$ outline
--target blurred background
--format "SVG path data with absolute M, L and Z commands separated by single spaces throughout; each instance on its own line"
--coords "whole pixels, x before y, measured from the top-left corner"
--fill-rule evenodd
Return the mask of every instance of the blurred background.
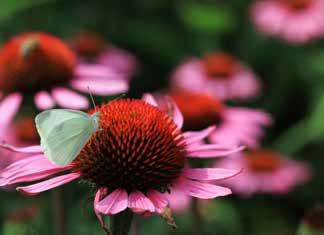
M 263 140 L 263 145 L 276 150 L 292 159 L 302 160 L 309 163 L 313 173 L 313 180 L 296 188 L 287 195 L 256 195 L 246 198 L 242 198 L 235 195 L 210 201 L 202 210 L 202 222 L 199 233 L 206 235 L 282 235 L 295 234 L 308 210 L 324 200 L 323 176 L 324 154 L 323 140 L 324 136 L 324 40 L 320 39 L 304 44 L 293 44 L 280 39 L 266 36 L 256 30 L 249 15 L 249 8 L 253 1 L 246 0 L 203 0 L 197 1 L 165 0 L 103 1 L 97 0 L 85 1 L 71 0 L 0 0 L 0 44 L 19 33 L 31 31 L 44 31 L 68 41 L 72 40 L 73 36 L 80 31 L 93 31 L 103 36 L 107 42 L 124 49 L 136 56 L 138 63 L 137 71 L 131 82 L 129 97 L 140 97 L 145 92 L 158 91 L 167 87 L 171 73 L 184 59 L 194 56 L 199 57 L 213 51 L 226 51 L 250 66 L 262 81 L 262 91 L 259 97 L 245 101 L 229 101 L 232 106 L 244 106 L 262 109 L 272 114 L 275 121 Z M 63 187 L 64 206 L 56 204 L 58 198 L 63 196 L 55 191 L 47 192 L 35 197 L 25 197 L 13 191 L 0 191 L 0 234 L 7 235 L 65 234 L 57 230 L 57 224 L 66 228 L 66 234 L 89 235 L 104 234 L 93 212 L 92 203 L 93 192 L 83 182 Z M 133 234 L 153 234 L 157 235 L 176 234 L 194 234 L 193 225 L 198 226 L 189 210 L 174 216 L 179 228 L 174 231 L 162 220 L 156 216 L 149 218 L 136 218 L 136 226 L 133 230 Z

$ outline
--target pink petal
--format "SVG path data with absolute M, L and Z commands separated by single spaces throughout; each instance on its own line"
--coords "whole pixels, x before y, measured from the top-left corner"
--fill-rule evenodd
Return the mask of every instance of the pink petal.
M 38 145 L 25 147 L 16 147 L 5 143 L 1 143 L 3 144 L 0 144 L 0 149 L 1 147 L 9 150 L 13 152 L 24 153 L 42 153 L 43 151 L 41 147 L 41 146 Z
M 65 108 L 78 109 L 84 109 L 88 108 L 89 104 L 89 100 L 84 97 L 72 91 L 65 88 L 54 88 L 52 92 L 53 97 L 58 104 L 59 105 Z
M 208 136 L 214 131 L 216 127 L 215 126 L 211 126 L 201 131 L 197 131 L 185 132 L 183 135 L 185 139 L 186 144 L 189 145 L 198 142 L 202 140 Z
M 161 193 L 154 190 L 147 192 L 147 195 L 149 199 L 153 204 L 155 208 L 157 213 L 163 213 L 165 209 L 168 205 L 168 201 L 165 195 Z
M 174 101 L 171 98 L 171 102 L 173 113 L 173 120 L 180 130 L 182 128 L 183 124 L 184 121 L 183 116 L 180 110 Z
M 148 198 L 142 193 L 138 191 L 134 192 L 133 192 L 129 195 L 128 206 L 134 213 L 138 213 L 153 212 L 155 211 L 155 208 L 153 204 L 149 198 Z
M 186 211 L 189 207 L 190 209 L 191 200 L 192 198 L 185 193 L 181 188 L 176 187 L 172 187 L 171 189 L 171 193 L 166 195 L 170 205 L 169 205 L 173 212 L 180 213 Z
M 50 169 L 30 169 L 27 171 L 18 171 L 10 177 L 8 178 L 3 178 L 6 180 L 1 184 L 0 182 L 0 186 L 8 185 L 23 182 L 29 182 L 42 179 L 46 177 L 48 177 L 52 175 L 63 171 L 67 169 L 68 168 L 52 168 Z
M 187 146 L 187 152 L 186 156 L 188 157 L 207 158 L 220 157 L 225 156 L 242 151 L 245 147 L 244 146 L 238 147 L 231 149 L 227 149 L 217 144 L 208 144 L 204 145 L 192 146 Z
M 0 119 L 0 123 L 1 129 L 2 129 L 11 122 L 14 117 L 16 114 L 20 106 L 22 100 L 22 96 L 20 94 L 16 93 L 15 93 L 8 96 L 3 100 L 1 101 L 0 106 L 0 112 L 1 114 Z
M 76 79 L 71 82 L 71 86 L 75 89 L 84 92 L 89 92 L 89 88 L 92 94 L 105 96 L 106 95 L 114 95 L 127 92 L 129 88 L 128 83 L 127 81 L 120 79 L 113 79 L 115 80 L 109 79 Z
M 77 66 L 75 70 L 77 72 L 75 72 L 77 77 L 99 78 L 102 79 L 122 79 L 122 77 L 120 75 L 110 68 L 106 66 L 100 65 L 88 64 L 84 63 L 77 65 Z
M 147 103 L 148 103 L 153 106 L 157 107 L 158 105 L 155 99 L 151 94 L 147 93 L 145 93 L 142 98 L 142 100 L 146 102 Z
M 232 193 L 230 189 L 228 188 L 223 187 L 214 185 L 213 184 L 203 183 L 197 181 L 187 180 L 183 180 L 180 187 L 189 195 L 195 197 L 203 199 L 210 199 L 215 198 L 220 196 L 224 196 L 228 195 Z
M 104 190 L 103 188 L 100 188 L 97 192 L 94 199 L 94 211 L 102 227 L 105 231 L 108 230 L 102 217 L 99 211 L 97 211 L 95 205 L 99 203 L 101 196 Z
M 44 191 L 54 188 L 72 181 L 80 177 L 81 173 L 77 172 L 76 173 L 72 173 L 65 175 L 60 176 L 35 184 L 23 187 L 18 187 L 17 190 L 18 191 L 29 196 L 32 196 Z
M 45 91 L 40 91 L 35 95 L 34 100 L 35 103 L 37 108 L 42 110 L 49 109 L 53 108 L 55 104 L 54 100 L 53 99 L 49 93 Z
M 36 156 L 27 157 L 20 160 L 16 161 L 9 165 L 4 169 L 0 171 L 0 177 L 6 177 L 10 175 L 11 173 L 11 171 L 16 171 L 14 170 L 20 169 L 24 167 L 29 167 L 30 165 L 41 166 L 43 165 L 39 164 L 41 161 L 46 158 L 42 155 L 34 155 Z
M 107 196 L 102 200 L 99 203 L 95 204 L 95 209 L 99 212 L 106 215 L 110 215 L 117 214 L 122 211 L 126 209 L 128 205 L 128 196 L 126 190 L 121 189 L 117 189 Z
M 237 175 L 242 172 L 242 168 L 241 170 L 232 170 L 220 168 L 186 168 L 183 173 L 185 177 L 196 180 L 219 180 L 229 178 Z

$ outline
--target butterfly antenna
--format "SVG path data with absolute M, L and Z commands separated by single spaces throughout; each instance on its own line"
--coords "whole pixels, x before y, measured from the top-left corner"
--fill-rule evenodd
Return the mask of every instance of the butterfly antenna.
M 124 93 L 122 94 L 121 94 L 114 98 L 114 100 L 118 100 L 123 98 L 127 95 Z
M 89 86 L 87 86 L 88 91 L 92 102 L 94 108 L 97 113 L 97 110 L 94 99 L 93 98 L 91 91 Z

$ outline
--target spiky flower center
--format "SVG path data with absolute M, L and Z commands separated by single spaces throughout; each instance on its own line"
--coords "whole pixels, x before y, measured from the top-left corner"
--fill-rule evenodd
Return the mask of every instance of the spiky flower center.
M 100 113 L 100 129 L 94 135 L 78 156 L 74 163 L 75 170 L 81 171 L 85 179 L 96 184 L 99 187 L 106 187 L 110 190 L 121 188 L 131 191 L 138 190 L 145 192 L 151 189 L 155 189 L 161 191 L 167 190 L 174 180 L 178 178 L 185 164 L 185 150 L 182 134 L 173 121 L 169 116 L 158 109 L 140 100 L 129 100 L 116 100 L 102 106 L 98 110 Z
M 74 39 L 73 44 L 75 50 L 79 55 L 87 58 L 88 59 L 93 59 L 101 54 L 107 47 L 107 45 L 104 39 L 99 35 L 95 33 L 89 32 L 82 32 L 78 34 L 77 34 Z
M 285 4 L 291 9 L 296 11 L 303 10 L 307 8 L 311 5 L 312 0 L 280 0 Z
M 222 79 L 226 79 L 231 77 L 231 75 L 235 72 L 236 68 L 236 64 L 234 58 L 231 56 L 227 54 L 223 53 L 213 53 L 205 56 L 203 60 L 205 70 L 207 74 L 210 78 Z
M 173 91 L 170 95 L 173 100 L 175 101 L 182 113 L 184 118 L 184 130 L 200 130 L 207 127 L 211 125 L 219 124 L 221 122 L 223 113 L 224 107 L 221 101 L 202 94 L 180 91 Z
M 35 32 L 36 33 L 26 33 L 15 37 L 8 41 L 0 50 L 0 89 L 5 92 L 11 92 L 15 91 L 24 92 L 34 92 L 40 90 L 47 90 L 55 86 L 67 83 L 73 78 L 75 63 L 75 56 L 73 52 L 64 42 L 57 38 L 48 34 Z
M 20 141 L 32 142 L 36 142 L 39 140 L 39 136 L 37 131 L 36 128 L 35 123 L 33 118 L 22 118 L 20 119 L 19 119 L 15 122 L 14 127 L 16 136 L 18 137 Z
M 248 165 L 248 167 L 251 171 L 258 172 L 270 172 L 275 170 L 279 168 L 281 164 L 281 160 L 279 155 L 273 151 L 262 149 L 259 150 L 251 150 L 244 153 L 244 155 Z

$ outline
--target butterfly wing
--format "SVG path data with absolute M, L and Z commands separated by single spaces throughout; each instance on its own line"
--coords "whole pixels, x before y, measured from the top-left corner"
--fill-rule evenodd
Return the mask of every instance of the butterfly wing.
M 35 120 L 37 129 L 41 137 L 41 146 L 43 147 L 45 154 L 49 159 L 49 160 L 58 165 L 63 166 L 69 163 L 75 159 L 89 139 L 93 133 L 97 131 L 98 127 L 96 118 L 80 111 L 65 109 L 55 109 L 43 112 L 37 116 Z

